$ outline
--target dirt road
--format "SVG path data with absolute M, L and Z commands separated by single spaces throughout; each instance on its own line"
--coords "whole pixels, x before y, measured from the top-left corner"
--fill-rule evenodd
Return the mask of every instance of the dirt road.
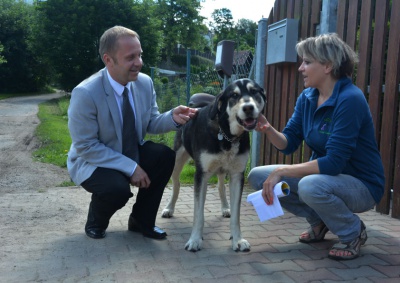
M 11 98 L 0 101 L 0 195 L 12 192 L 21 192 L 25 191 L 30 192 L 33 190 L 38 191 L 50 187 L 57 187 L 64 181 L 69 181 L 69 177 L 66 169 L 51 165 L 33 161 L 32 156 L 32 152 L 37 148 L 39 144 L 33 133 L 40 122 L 37 117 L 38 105 L 47 100 L 57 98 L 63 95 L 62 93 L 35 96 Z

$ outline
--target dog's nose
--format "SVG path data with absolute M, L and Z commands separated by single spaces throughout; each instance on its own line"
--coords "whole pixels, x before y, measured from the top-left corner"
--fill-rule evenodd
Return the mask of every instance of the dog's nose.
M 243 106 L 243 112 L 247 115 L 249 115 L 253 113 L 254 109 L 254 105 L 251 104 Z

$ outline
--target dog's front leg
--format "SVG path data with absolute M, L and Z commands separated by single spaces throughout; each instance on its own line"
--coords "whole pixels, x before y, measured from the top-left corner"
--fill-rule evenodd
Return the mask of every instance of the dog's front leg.
M 230 179 L 229 185 L 230 189 L 231 213 L 230 223 L 232 246 L 233 251 L 250 251 L 250 245 L 248 241 L 242 238 L 240 226 L 240 212 L 241 200 L 243 189 L 244 176 L 243 172 L 241 173 L 235 173 L 231 174 Z
M 193 226 L 191 236 L 188 242 L 186 243 L 185 248 L 186 250 L 195 252 L 202 249 L 202 240 L 204 224 L 204 208 L 207 190 L 207 182 L 211 175 L 207 173 L 202 173 L 197 170 L 195 175 L 194 188 L 194 215 Z

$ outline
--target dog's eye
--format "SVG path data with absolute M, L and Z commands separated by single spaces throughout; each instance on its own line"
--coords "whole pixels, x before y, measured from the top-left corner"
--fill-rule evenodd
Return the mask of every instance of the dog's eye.
M 259 91 L 257 89 L 253 88 L 251 88 L 250 91 L 251 94 L 255 94 Z

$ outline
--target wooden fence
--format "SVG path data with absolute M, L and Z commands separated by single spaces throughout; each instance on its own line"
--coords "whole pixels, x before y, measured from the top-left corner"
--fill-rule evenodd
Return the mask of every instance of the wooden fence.
M 375 125 L 376 137 L 382 157 L 386 179 L 385 192 L 382 201 L 377 205 L 376 210 L 381 213 L 388 214 L 395 218 L 400 218 L 400 125 L 399 121 L 400 45 L 400 0 L 338 0 L 336 32 L 352 47 L 359 53 L 359 59 L 354 82 L 365 94 L 368 100 Z M 267 107 L 265 113 L 268 119 L 275 128 L 282 130 L 286 124 L 294 109 L 296 99 L 303 89 L 302 77 L 297 70 L 301 63 L 299 59 L 297 63 L 283 63 L 265 66 L 264 86 L 267 94 Z M 276 0 L 273 9 L 268 18 L 268 25 L 286 18 L 299 20 L 299 35 L 298 40 L 317 34 L 323 0 Z M 310 153 L 310 149 L 306 145 L 289 156 L 285 156 L 276 150 L 267 140 L 263 139 L 261 149 L 261 164 L 296 163 L 308 160 Z M 371 171 L 375 167 L 371 163 Z

